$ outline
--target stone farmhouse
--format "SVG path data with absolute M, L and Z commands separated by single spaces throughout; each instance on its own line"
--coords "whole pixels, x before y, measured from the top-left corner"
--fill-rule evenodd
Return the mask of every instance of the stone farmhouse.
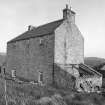
M 95 87 L 97 84 L 100 88 L 102 81 L 102 75 L 86 65 L 84 65 L 84 39 L 81 33 L 75 23 L 75 17 L 76 13 L 69 8 L 68 9 L 68 5 L 66 5 L 66 7 L 63 11 L 63 18 L 59 20 L 45 24 L 41 26 L 37 27 L 29 26 L 27 31 L 15 38 L 11 40 L 7 43 L 7 57 L 6 72 L 9 74 L 16 74 L 16 77 L 27 79 L 31 81 L 32 80 L 46 84 L 46 85 L 54 83 L 61 87 L 66 87 L 73 88 L 75 84 L 76 89 L 82 90 L 83 86 L 79 85 L 82 83 L 86 80 L 90 82 L 92 84 L 93 82 Z M 85 81 L 85 87 L 86 89 L 89 84 L 88 82 L 88 85 Z M 85 78 L 84 80 L 84 76 L 85 74 Z M 93 79 L 96 78 L 98 79 Z M 97 83 L 98 80 L 98 85 Z

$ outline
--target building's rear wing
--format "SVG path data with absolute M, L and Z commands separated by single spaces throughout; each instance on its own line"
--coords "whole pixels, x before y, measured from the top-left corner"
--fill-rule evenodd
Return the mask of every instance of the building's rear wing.
M 98 76 L 102 77 L 102 74 L 98 72 L 92 68 L 88 66 L 85 64 L 81 64 L 83 63 L 79 64 L 79 67 L 86 71 L 93 73 L 94 75 L 98 75 Z

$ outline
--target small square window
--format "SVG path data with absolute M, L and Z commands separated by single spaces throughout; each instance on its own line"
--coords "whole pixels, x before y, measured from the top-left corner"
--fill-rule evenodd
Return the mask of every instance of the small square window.
M 43 72 L 39 72 L 38 82 L 41 83 L 43 82 Z
M 12 76 L 14 79 L 16 76 L 16 70 L 11 70 Z
M 16 43 L 17 42 L 13 43 L 13 49 L 16 49 Z
M 29 54 L 30 50 L 30 40 L 27 40 L 26 43 L 25 47 L 26 45 L 25 51 L 26 49 L 26 54 Z
M 39 40 L 39 44 L 42 45 L 43 45 L 43 39 L 41 37 Z
M 30 40 L 27 40 L 27 44 L 31 43 L 30 42 Z

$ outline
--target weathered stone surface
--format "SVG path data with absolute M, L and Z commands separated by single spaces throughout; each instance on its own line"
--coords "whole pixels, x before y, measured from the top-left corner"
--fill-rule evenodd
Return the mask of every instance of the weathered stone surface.
M 54 66 L 54 82 L 57 87 L 61 88 L 70 89 L 74 89 L 75 87 L 75 80 L 74 76 L 71 75 L 71 74 L 64 70 L 56 64 Z
M 42 40 L 42 44 L 40 44 L 40 37 L 36 38 L 34 38 L 27 40 L 18 41 L 14 43 L 11 43 L 7 45 L 7 73 L 8 71 L 11 75 L 11 70 L 16 70 L 16 75 L 22 77 L 33 80 L 38 80 L 38 77 L 39 71 L 42 72 L 43 72 L 43 79 L 45 83 L 49 83 L 50 81 L 50 84 L 52 80 L 53 64 L 53 60 L 54 52 L 53 54 L 54 48 L 53 50 L 54 46 L 54 35 L 49 35 L 41 37 L 43 41 Z
M 69 19 L 65 20 L 55 31 L 55 59 L 54 57 L 55 63 L 62 64 L 76 64 L 83 63 L 84 61 L 84 41 L 83 37 L 75 24 L 75 23 L 70 22 Z
M 76 83 L 76 87 L 78 91 L 82 91 L 91 92 L 95 92 L 101 88 L 102 84 L 102 77 L 95 76 L 91 76 L 89 77 L 81 77 L 77 78 Z M 82 87 L 81 88 L 81 86 L 82 86 Z
M 79 30 L 75 24 L 75 13 L 70 9 L 66 8 L 65 10 L 66 10 L 64 15 L 67 15 L 62 24 L 52 31 L 55 33 L 52 35 L 45 35 L 40 37 L 25 39 L 27 40 L 22 40 L 10 43 L 8 43 L 7 48 L 7 72 L 11 74 L 11 70 L 16 70 L 16 72 L 17 76 L 32 80 L 38 80 L 39 72 L 42 72 L 43 74 L 43 82 L 47 84 L 48 82 L 48 84 L 53 82 L 53 80 L 61 87 L 73 87 L 74 83 L 74 81 L 72 81 L 72 77 L 71 75 L 79 76 L 79 72 L 71 67 L 64 69 L 65 65 L 70 65 L 75 64 L 77 65 L 84 62 L 84 40 Z M 57 64 L 57 66 L 56 68 L 54 64 Z M 45 30 L 47 30 L 47 27 L 45 27 Z M 64 65 L 62 66 L 58 66 L 59 65 Z
M 53 78 L 53 76 L 60 73 L 63 72 L 62 70 L 57 73 L 57 72 L 53 67 L 54 62 L 60 64 L 78 64 L 82 62 L 83 62 L 83 45 L 83 38 L 75 25 L 76 24 L 69 23 L 69 22 L 65 20 L 60 27 L 57 28 L 55 32 L 55 35 L 47 35 L 42 37 L 32 38 L 27 40 L 23 40 L 12 43 L 9 43 L 7 46 L 7 73 L 8 71 L 11 75 L 11 70 L 16 70 L 16 75 L 20 77 L 26 78 L 32 80 L 38 80 L 39 71 L 42 72 L 43 72 L 43 79 L 44 83 L 52 83 L 53 81 L 52 79 L 56 80 L 60 82 L 59 86 L 63 85 L 67 87 L 66 85 L 69 83 L 69 84 L 72 82 L 67 82 L 66 84 L 66 79 L 64 79 L 61 75 L 60 79 L 58 78 Z M 70 69 L 69 67 L 69 73 L 70 73 L 74 70 L 72 68 Z M 66 43 L 66 48 L 65 50 L 64 45 Z M 67 56 L 67 58 L 65 61 L 65 56 Z M 70 74 L 66 74 L 69 75 L 71 75 Z M 65 52 L 66 49 L 66 54 Z M 41 43 L 40 41 L 41 39 Z M 69 79 L 71 79 L 70 77 Z M 74 75 L 74 72 L 73 73 Z

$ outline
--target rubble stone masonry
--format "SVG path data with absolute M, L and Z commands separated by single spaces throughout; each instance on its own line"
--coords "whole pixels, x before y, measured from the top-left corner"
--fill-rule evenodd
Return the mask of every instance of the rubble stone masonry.
M 36 80 L 36 81 L 38 80 L 39 72 L 42 72 L 43 74 L 43 81 L 46 83 L 50 83 L 52 82 L 53 66 L 54 49 L 54 35 L 47 35 L 45 36 L 33 38 L 26 40 L 17 41 L 12 43 L 8 43 L 7 48 L 7 71 L 10 75 L 11 74 L 11 70 L 16 70 L 16 74 L 17 76 L 32 80 Z

